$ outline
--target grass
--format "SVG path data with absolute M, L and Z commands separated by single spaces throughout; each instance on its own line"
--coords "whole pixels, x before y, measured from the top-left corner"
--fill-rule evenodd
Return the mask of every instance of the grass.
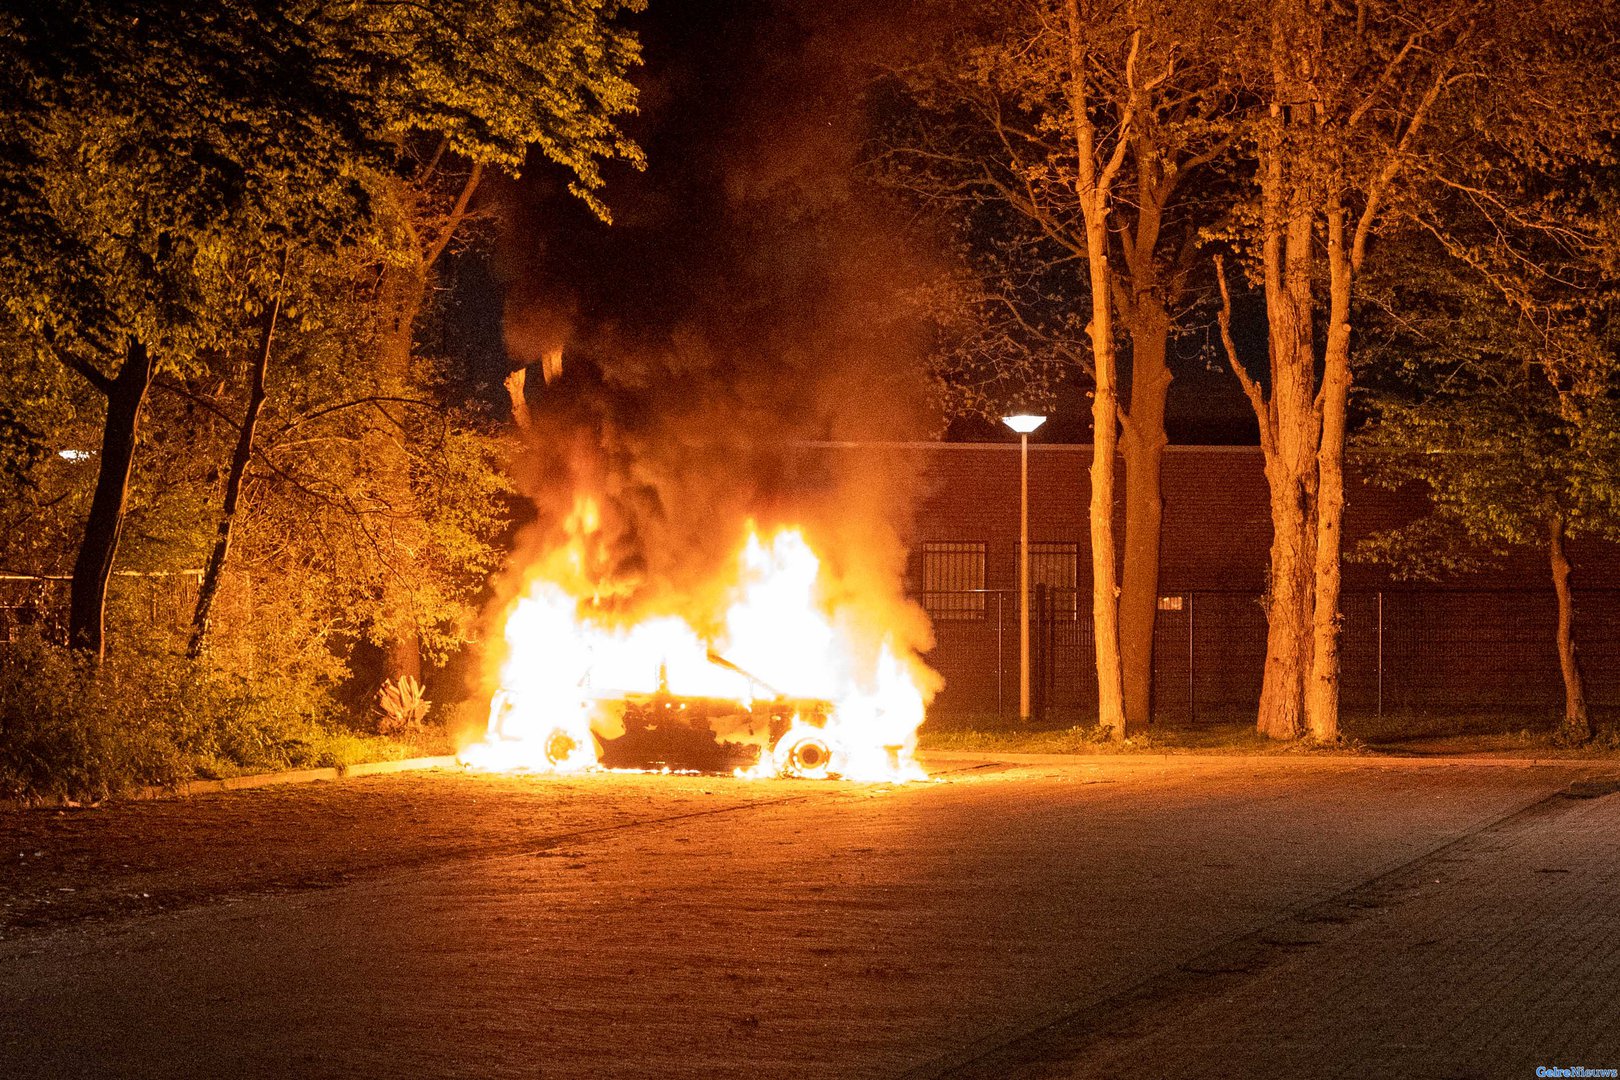
M 919 734 L 921 750 L 976 752 L 1082 754 L 1376 755 L 1391 756 L 1488 755 L 1510 758 L 1620 759 L 1620 717 L 1598 717 L 1596 738 L 1583 746 L 1569 746 L 1559 740 L 1557 718 L 1551 714 L 1407 713 L 1345 716 L 1340 743 L 1276 742 L 1257 733 L 1251 716 L 1226 715 L 1193 725 L 1154 725 L 1146 733 L 1118 742 L 1108 739 L 1094 723 L 1067 721 L 1022 726 L 1005 718 L 974 716 L 930 718 Z
M 455 750 L 449 737 L 441 732 L 428 732 L 407 738 L 360 733 L 339 728 L 317 728 L 298 741 L 296 753 L 277 758 L 236 761 L 219 758 L 205 758 L 194 761 L 185 779 L 220 779 L 288 769 L 327 768 L 373 762 L 453 754 Z
M 981 752 L 1078 754 L 1249 754 L 1346 753 L 1354 747 L 1327 747 L 1276 742 L 1262 737 L 1254 729 L 1253 723 L 1219 722 L 1190 727 L 1155 726 L 1146 733 L 1118 742 L 1108 739 L 1096 725 L 1011 727 L 1000 725 L 935 727 L 932 720 L 920 733 L 921 750 Z

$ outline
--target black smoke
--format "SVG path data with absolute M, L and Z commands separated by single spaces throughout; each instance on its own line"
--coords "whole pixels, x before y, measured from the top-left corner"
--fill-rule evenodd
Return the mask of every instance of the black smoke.
M 645 173 L 621 169 L 610 177 L 611 227 L 596 222 L 540 169 L 505 192 L 506 220 L 495 265 L 505 289 L 505 344 L 512 366 L 528 365 L 527 402 L 533 421 L 520 483 L 538 509 L 530 545 L 553 545 L 578 493 L 601 501 L 612 576 L 638 583 L 630 603 L 654 608 L 688 597 L 737 551 L 745 522 L 804 524 L 843 574 L 866 582 L 899 577 L 897 530 L 905 524 L 911 478 L 879 459 L 806 450 L 808 443 L 925 438 L 941 426 L 922 370 L 928 336 L 902 299 L 926 269 L 904 239 L 901 216 L 860 167 L 861 91 L 874 65 L 889 62 L 904 40 L 892 6 L 794 0 L 656 1 L 639 26 L 646 46 L 641 113 L 632 126 L 649 157 Z M 540 376 L 560 349 L 562 371 L 548 382 Z

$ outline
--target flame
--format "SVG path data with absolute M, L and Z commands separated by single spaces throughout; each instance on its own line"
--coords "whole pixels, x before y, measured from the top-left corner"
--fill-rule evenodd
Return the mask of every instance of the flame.
M 684 711 L 698 699 L 736 703 L 731 729 L 714 733 L 732 745 L 758 745 L 756 762 L 736 769 L 743 776 L 788 775 L 876 780 L 922 779 L 925 775 L 914 760 L 916 736 L 935 677 L 892 632 L 872 631 L 853 600 L 832 601 L 820 560 L 799 528 L 782 528 L 765 537 L 753 525 L 735 562 L 736 580 L 719 592 L 721 610 L 656 615 L 625 623 L 610 604 L 633 586 L 594 570 L 608 563 L 597 504 L 581 497 L 565 525 L 569 541 L 540 562 L 506 615 L 504 631 L 506 650 L 483 741 L 461 752 L 462 761 L 478 769 L 568 772 L 597 767 L 599 745 L 626 733 L 622 713 L 627 698 L 645 707 Z M 697 626 L 718 627 L 708 637 Z

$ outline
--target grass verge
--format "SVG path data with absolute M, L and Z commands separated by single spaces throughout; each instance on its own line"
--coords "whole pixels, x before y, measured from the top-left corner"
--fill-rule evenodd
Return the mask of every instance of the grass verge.
M 1620 759 L 1620 727 L 1612 717 L 1601 720 L 1592 741 L 1574 747 L 1560 740 L 1555 717 L 1475 713 L 1405 713 L 1345 717 L 1342 738 L 1333 744 L 1314 741 L 1280 742 L 1259 735 L 1251 718 L 1226 717 L 1194 725 L 1155 725 L 1145 733 L 1115 742 L 1094 724 L 1018 724 L 991 716 L 930 719 L 919 733 L 919 748 L 925 751 L 1094 754 L 1164 754 L 1432 756 L 1499 756 L 1505 758 Z

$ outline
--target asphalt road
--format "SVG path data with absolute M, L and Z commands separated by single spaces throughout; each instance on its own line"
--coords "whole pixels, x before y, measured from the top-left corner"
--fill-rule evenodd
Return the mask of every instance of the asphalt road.
M 1534 1076 L 1536 1065 L 1620 1067 L 1620 800 L 1604 793 L 1613 768 L 1316 759 L 1118 758 L 974 768 L 954 761 L 939 781 L 898 787 L 625 775 L 559 780 L 402 775 L 73 813 L 0 813 L 0 1077 L 983 1077 Z

